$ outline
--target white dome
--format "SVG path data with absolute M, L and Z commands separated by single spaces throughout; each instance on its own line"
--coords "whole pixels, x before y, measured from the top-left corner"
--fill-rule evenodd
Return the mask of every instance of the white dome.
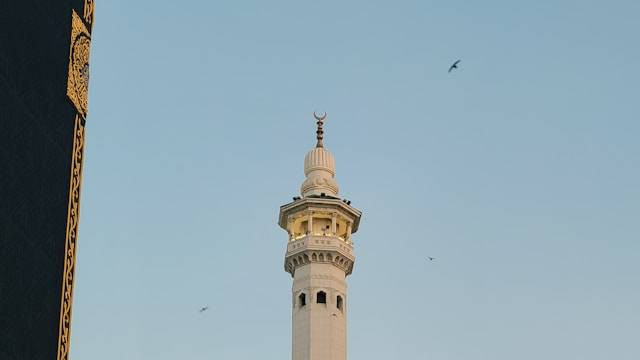
M 335 161 L 333 155 L 322 147 L 317 147 L 307 153 L 305 157 L 304 164 L 304 173 L 307 177 L 311 171 L 318 170 L 325 170 L 330 172 L 332 177 L 335 175 Z
M 337 196 L 339 188 L 337 183 L 334 179 L 335 173 L 335 161 L 333 155 L 323 147 L 316 147 L 306 154 L 304 162 L 304 172 L 306 179 L 301 187 L 301 194 L 305 197 L 311 195 L 320 195 L 323 193 L 329 196 Z

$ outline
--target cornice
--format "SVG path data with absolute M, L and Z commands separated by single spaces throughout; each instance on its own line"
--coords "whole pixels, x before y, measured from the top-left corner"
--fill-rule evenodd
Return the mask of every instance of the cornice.
M 287 253 L 284 264 L 285 271 L 289 272 L 294 278 L 295 270 L 303 266 L 314 264 L 331 264 L 344 271 L 346 276 L 350 275 L 352 272 L 355 259 L 352 255 L 341 252 L 339 249 L 314 249 L 306 248 L 299 251 Z

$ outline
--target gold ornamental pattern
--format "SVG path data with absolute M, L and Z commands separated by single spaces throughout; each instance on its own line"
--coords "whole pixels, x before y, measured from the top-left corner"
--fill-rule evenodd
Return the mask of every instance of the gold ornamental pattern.
M 69 65 L 67 87 L 67 95 L 74 105 L 81 116 L 86 119 L 88 108 L 89 61 L 90 47 L 90 35 L 82 20 L 73 9 L 72 11 L 72 18 L 71 41 L 69 56 Z
M 57 360 L 68 360 L 70 341 L 71 319 L 71 314 L 76 257 L 76 247 L 78 232 L 80 201 L 80 194 L 82 175 L 82 168 L 85 138 L 84 121 L 80 116 L 76 115 L 75 119 L 72 156 L 68 211 L 66 231 L 64 263 L 62 287 L 62 294 L 60 316 L 60 322 L 58 342 L 58 349 Z
M 84 3 L 84 18 L 86 22 L 89 26 L 92 26 L 93 22 L 94 6 L 95 4 L 93 0 L 85 0 Z

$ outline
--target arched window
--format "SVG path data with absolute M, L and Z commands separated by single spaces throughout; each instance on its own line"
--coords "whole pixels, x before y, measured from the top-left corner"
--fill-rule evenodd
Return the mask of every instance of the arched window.
M 337 297 L 336 303 L 337 307 L 339 310 L 343 310 L 343 300 L 341 296 L 339 294 Z
M 301 293 L 298 298 L 299 298 L 299 303 L 300 307 L 305 306 L 306 304 L 306 295 L 305 293 Z
M 317 303 L 321 303 L 326 304 L 326 293 L 322 291 L 319 291 L 317 294 Z

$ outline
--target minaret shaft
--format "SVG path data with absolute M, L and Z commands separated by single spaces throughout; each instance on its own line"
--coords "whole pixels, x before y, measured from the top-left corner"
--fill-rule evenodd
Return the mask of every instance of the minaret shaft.
M 331 264 L 316 264 L 306 265 L 296 269 L 292 288 L 293 296 L 292 325 L 293 329 L 292 360 L 346 360 L 346 295 L 347 291 L 344 271 Z M 305 294 L 305 305 L 300 300 L 300 294 Z M 325 293 L 323 300 L 319 298 L 318 293 Z M 339 304 L 338 297 L 342 299 Z

